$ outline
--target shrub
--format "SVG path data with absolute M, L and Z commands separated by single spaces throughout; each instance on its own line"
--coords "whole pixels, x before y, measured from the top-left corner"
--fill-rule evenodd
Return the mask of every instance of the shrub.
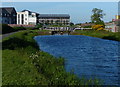
M 1 31 L 3 35 L 4 34 L 9 33 L 14 31 L 14 29 L 6 24 L 1 24 L 2 26 L 2 30 L 1 28 L 0 33 Z
M 26 30 L 26 28 L 24 27 L 13 27 L 14 31 L 22 30 Z
M 91 28 L 93 26 L 85 26 L 82 28 Z
M 36 28 L 32 27 L 26 27 L 27 30 L 34 30 Z
M 97 30 L 104 30 L 104 25 L 96 24 L 98 25 L 94 25 L 93 24 L 92 29 Z

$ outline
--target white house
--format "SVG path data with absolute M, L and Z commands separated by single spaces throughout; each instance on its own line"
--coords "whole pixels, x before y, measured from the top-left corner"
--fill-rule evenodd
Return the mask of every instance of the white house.
M 38 13 L 32 12 L 28 10 L 24 10 L 20 12 L 17 12 L 17 24 L 21 24 L 26 25 L 30 24 L 35 25 L 37 24 L 37 17 Z

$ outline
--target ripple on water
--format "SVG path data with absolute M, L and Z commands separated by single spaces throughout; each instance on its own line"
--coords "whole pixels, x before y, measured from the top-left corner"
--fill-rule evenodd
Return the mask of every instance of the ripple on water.
M 69 71 L 74 70 L 74 73 L 80 77 L 84 75 L 87 78 L 94 77 L 99 78 L 103 80 L 104 80 L 105 84 L 108 85 L 115 85 L 119 83 L 118 80 L 120 73 L 119 69 L 120 67 L 118 64 L 118 62 L 120 59 L 120 58 L 118 55 L 118 46 L 120 43 L 120 42 L 109 40 L 103 40 L 103 39 L 86 36 L 81 36 L 83 35 L 78 36 L 74 36 L 70 35 L 70 36 L 65 35 L 61 36 L 57 35 L 55 36 L 37 36 L 34 38 L 40 46 L 41 50 L 42 50 L 51 54 L 57 57 L 59 57 L 60 56 L 65 58 L 65 65 L 66 71 Z

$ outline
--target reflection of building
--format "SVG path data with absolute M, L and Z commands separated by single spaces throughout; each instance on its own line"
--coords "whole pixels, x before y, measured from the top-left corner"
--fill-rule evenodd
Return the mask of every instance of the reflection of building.
M 17 12 L 17 24 L 22 24 L 26 25 L 31 24 L 36 25 L 37 23 L 37 19 L 38 13 L 32 12 L 28 10 L 24 10 L 20 12 Z
M 67 14 L 40 14 L 38 18 L 39 23 L 41 23 L 47 25 L 61 25 L 59 24 L 64 25 L 69 25 L 70 23 L 70 16 Z
M 0 9 L 0 23 L 7 24 L 16 24 L 16 15 L 17 15 L 16 11 L 14 7 L 3 7 L 1 8 Z

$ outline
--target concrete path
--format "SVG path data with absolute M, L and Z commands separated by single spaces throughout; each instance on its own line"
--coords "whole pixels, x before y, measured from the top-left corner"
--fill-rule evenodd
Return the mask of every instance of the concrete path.
M 2 42 L 2 38 L 3 39 L 13 34 L 18 32 L 22 32 L 24 30 L 20 30 L 22 31 L 13 32 L 5 34 L 0 35 L 0 42 Z

